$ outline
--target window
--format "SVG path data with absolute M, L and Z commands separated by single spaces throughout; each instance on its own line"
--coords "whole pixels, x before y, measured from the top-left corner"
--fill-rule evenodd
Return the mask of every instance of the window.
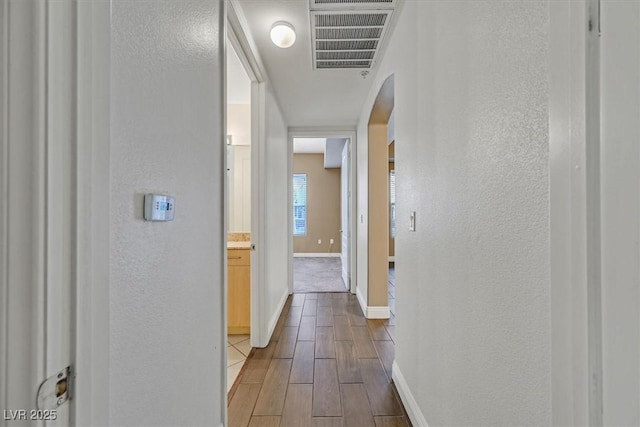
M 390 206 L 390 224 L 391 230 L 390 228 L 391 237 L 395 239 L 396 231 L 396 221 L 395 208 L 396 190 L 395 183 L 396 185 L 395 178 L 395 170 L 391 170 L 389 174 L 389 188 L 390 192 L 389 196 Z
M 307 234 L 307 174 L 293 174 L 293 236 L 303 236 Z

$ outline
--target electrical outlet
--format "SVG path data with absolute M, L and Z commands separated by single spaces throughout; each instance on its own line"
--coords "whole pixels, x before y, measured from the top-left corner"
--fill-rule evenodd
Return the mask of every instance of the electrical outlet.
M 318 245 L 321 245 L 322 243 L 321 239 L 318 239 Z
M 334 239 L 330 239 L 330 244 L 334 244 Z

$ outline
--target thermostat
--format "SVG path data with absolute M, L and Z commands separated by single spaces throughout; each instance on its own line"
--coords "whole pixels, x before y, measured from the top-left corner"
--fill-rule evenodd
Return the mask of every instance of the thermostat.
M 170 196 L 153 194 L 146 194 L 144 201 L 144 219 L 148 221 L 171 221 L 174 219 L 175 205 L 175 198 Z

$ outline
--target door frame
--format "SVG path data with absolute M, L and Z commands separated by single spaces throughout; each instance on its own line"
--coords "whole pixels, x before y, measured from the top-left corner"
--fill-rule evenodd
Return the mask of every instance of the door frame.
M 357 274 L 356 276 L 357 263 L 356 254 L 357 228 L 356 201 L 357 203 L 356 184 L 357 174 L 356 167 L 357 133 L 355 129 L 351 128 L 329 127 L 325 128 L 319 127 L 290 127 L 288 133 L 289 144 L 288 142 L 289 159 L 293 159 L 293 138 L 346 138 L 349 149 L 349 188 L 350 192 L 349 205 L 349 224 L 350 228 L 348 242 L 349 250 L 349 276 L 350 282 L 349 290 L 352 294 L 356 294 L 357 282 Z M 293 233 L 292 224 L 290 223 L 288 232 L 289 236 L 289 277 L 293 277 Z M 292 199 L 292 173 L 288 178 L 288 188 L 289 212 L 293 212 Z M 289 284 L 290 288 L 288 292 L 293 293 L 293 279 Z M 292 218 L 288 219 L 291 223 Z
M 107 425 L 109 420 L 110 324 L 109 312 L 110 254 L 110 124 L 111 5 L 109 1 L 93 2 L 77 2 L 77 31 L 78 53 L 77 65 L 78 139 L 83 144 L 77 144 L 77 248 L 77 279 L 75 319 L 73 334 L 75 341 L 75 371 L 81 373 L 75 377 L 74 407 L 76 412 L 72 414 L 72 425 Z
M 110 7 L 109 1 L 57 3 L 54 10 L 49 1 L 17 3 L 3 1 L 0 5 L 0 19 L 3 23 L 0 38 L 1 122 L 8 123 L 11 111 L 17 111 L 10 130 L 3 124 L 4 133 L 0 137 L 0 163 L 6 166 L 11 162 L 13 172 L 3 166 L 0 178 L 0 264 L 4 273 L 0 278 L 0 308 L 3 314 L 0 336 L 0 357 L 8 362 L 0 367 L 3 379 L 10 370 L 24 375 L 17 382 L 10 379 L 0 390 L 0 401 L 4 408 L 17 409 L 10 397 L 23 394 L 33 403 L 37 385 L 49 375 L 71 363 L 75 397 L 66 404 L 71 424 L 80 425 L 100 425 L 108 422 L 109 412 L 109 139 Z M 55 325 L 48 325 L 52 304 L 61 304 L 70 316 L 67 337 L 62 317 L 54 317 Z M 11 72 L 11 60 L 31 64 L 32 73 Z M 10 87 L 26 86 L 33 88 L 22 97 L 5 96 Z M 20 231 L 26 225 L 31 225 L 31 239 L 16 239 L 9 230 Z M 26 324 L 23 336 L 17 337 L 8 321 Z M 63 113 L 49 106 L 60 99 L 71 107 Z M 49 200 L 65 199 L 65 210 L 57 211 Z M 67 302 L 59 287 L 61 279 L 70 287 Z M 35 25 L 7 25 L 27 19 L 35 19 Z M 28 255 L 18 264 L 10 260 L 12 254 Z M 26 104 L 31 105 L 36 114 L 20 114 Z M 60 150 L 46 150 L 52 140 Z M 9 313 L 8 307 L 19 307 L 19 313 Z M 30 127 L 31 136 L 23 133 Z M 66 416 L 56 422 L 67 422 Z M 14 358 L 16 350 L 21 360 Z
M 343 230 L 344 226 L 344 222 L 346 222 L 347 237 L 346 241 L 347 267 L 346 281 L 345 278 L 345 270 L 343 265 L 341 270 L 342 278 L 345 283 L 346 289 L 350 291 L 350 263 L 350 246 L 349 237 L 351 232 L 349 223 L 351 216 L 349 202 L 351 198 L 350 189 L 350 148 L 350 144 L 346 143 L 341 153 L 341 169 L 340 192 L 340 198 L 341 202 L 340 211 L 340 221 L 341 225 L 340 236 L 341 260 L 343 264 L 342 256 L 344 251 Z M 344 202 L 344 178 L 346 175 L 346 181 L 347 203 Z M 347 172 L 345 175 L 343 168 L 347 168 Z M 346 167 L 345 164 L 345 149 L 346 151 Z M 346 203 L 346 220 L 345 217 L 345 205 Z
M 270 338 L 268 313 L 264 306 L 266 302 L 265 287 L 266 268 L 269 255 L 264 251 L 266 235 L 266 156 L 264 148 L 266 141 L 266 72 L 255 44 L 250 36 L 249 27 L 238 0 L 231 0 L 227 2 L 226 25 L 226 37 L 240 60 L 251 81 L 251 242 L 251 305 L 250 322 L 251 328 L 250 341 L 251 347 L 266 347 Z
M 550 258 L 551 369 L 552 425 L 602 425 L 602 358 L 600 244 L 600 164 L 599 37 L 599 0 L 550 2 L 549 49 L 549 175 L 550 201 Z

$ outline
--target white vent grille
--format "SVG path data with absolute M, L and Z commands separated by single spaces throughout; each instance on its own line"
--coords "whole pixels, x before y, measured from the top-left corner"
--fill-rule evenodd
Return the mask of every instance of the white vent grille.
M 373 10 L 385 8 L 393 9 L 396 5 L 396 0 L 310 0 L 310 6 L 311 10 L 316 10 L 320 9 L 323 10 L 338 9 L 342 10 L 349 9 L 366 9 Z
M 393 9 L 372 8 L 381 4 L 388 5 L 395 5 L 395 0 L 366 1 L 362 0 L 310 0 L 312 9 L 311 15 L 312 52 L 314 69 L 358 68 L 365 69 L 371 68 L 375 62 L 384 36 L 390 23 Z M 329 4 L 333 6 L 330 10 L 313 10 L 321 6 Z M 354 9 L 352 4 L 365 5 L 367 9 Z M 337 10 L 336 6 L 341 6 L 342 10 Z

